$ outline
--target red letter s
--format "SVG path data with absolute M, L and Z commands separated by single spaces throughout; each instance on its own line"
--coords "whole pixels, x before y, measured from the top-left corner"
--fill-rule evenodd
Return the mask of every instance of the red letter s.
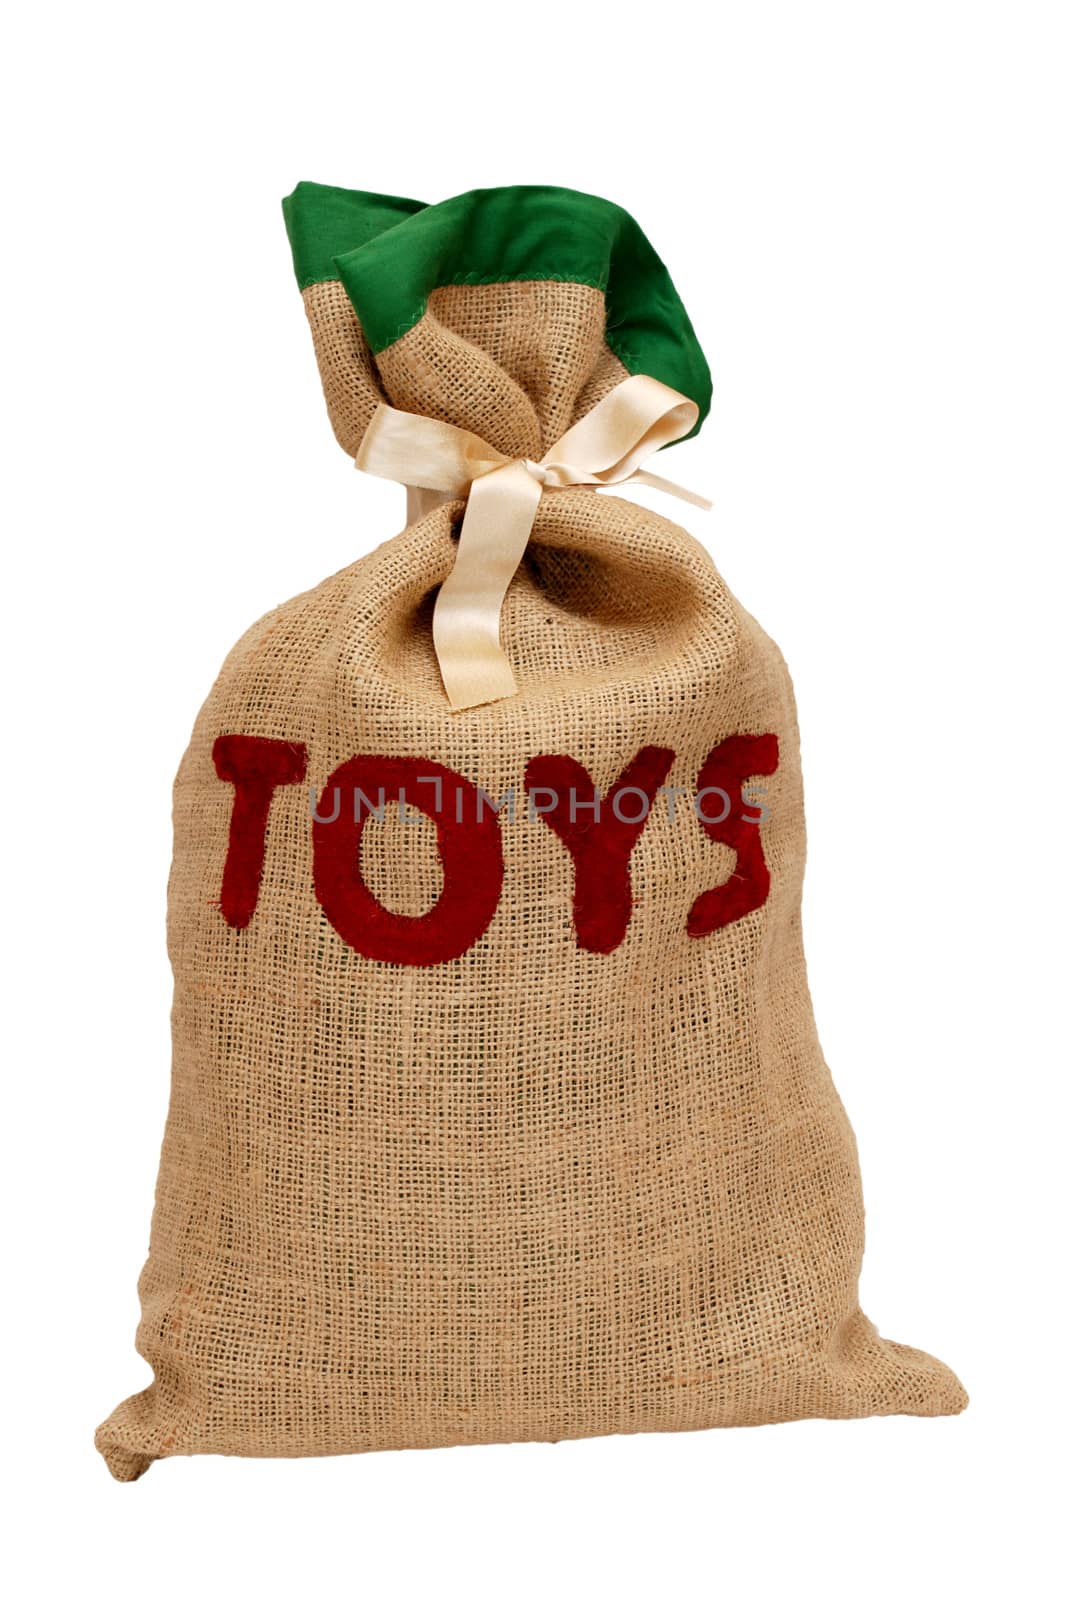
M 688 934 L 698 939 L 739 919 L 761 906 L 769 894 L 770 880 L 757 821 L 745 819 L 741 785 L 753 775 L 772 775 L 778 768 L 778 739 L 773 733 L 759 736 L 731 736 L 710 751 L 697 779 L 697 815 L 707 835 L 737 852 L 732 877 L 725 883 L 700 895 L 692 905 L 687 924 Z M 704 813 L 722 809 L 723 814 L 715 819 Z M 704 800 L 704 791 L 717 794 L 715 800 Z

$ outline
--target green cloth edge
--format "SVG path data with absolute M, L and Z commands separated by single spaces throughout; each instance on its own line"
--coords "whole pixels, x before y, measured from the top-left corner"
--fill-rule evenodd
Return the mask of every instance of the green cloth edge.
M 546 280 L 587 284 L 606 293 L 606 343 L 629 373 L 651 375 L 694 400 L 701 411 L 693 435 L 709 412 L 712 388 L 709 367 L 669 273 L 638 225 L 624 209 L 596 196 L 554 186 L 516 186 L 473 190 L 433 206 L 405 198 L 301 182 L 282 203 L 299 289 L 324 281 L 342 281 L 374 354 L 388 348 L 421 320 L 433 289 L 447 285 Z

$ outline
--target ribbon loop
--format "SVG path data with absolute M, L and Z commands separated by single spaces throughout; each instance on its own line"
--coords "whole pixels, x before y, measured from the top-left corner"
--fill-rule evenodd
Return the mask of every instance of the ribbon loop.
M 379 405 L 356 456 L 357 468 L 439 496 L 468 496 L 454 567 L 440 588 L 433 617 L 433 640 L 451 710 L 468 709 L 514 695 L 518 687 L 499 640 L 499 622 L 505 595 L 522 559 L 543 491 L 578 486 L 600 488 L 630 481 L 644 483 L 709 510 L 710 502 L 670 481 L 640 470 L 640 463 L 652 453 L 690 433 L 700 414 L 694 402 L 650 376 L 634 375 L 617 386 L 559 439 L 539 462 L 507 458 L 476 434 L 441 421 Z M 424 504 L 432 495 L 409 496 Z

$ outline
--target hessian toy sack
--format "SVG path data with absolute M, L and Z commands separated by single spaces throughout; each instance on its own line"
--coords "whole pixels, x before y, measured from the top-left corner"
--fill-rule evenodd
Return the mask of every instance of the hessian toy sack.
M 777 648 L 729 593 L 702 547 L 670 520 L 604 490 L 630 478 L 691 498 L 644 467 L 653 451 L 698 429 L 709 403 L 709 370 L 667 271 L 627 213 L 572 190 L 538 187 L 479 190 L 436 205 L 302 183 L 283 207 L 330 418 L 340 445 L 364 468 L 409 487 L 409 526 L 376 551 L 255 623 L 230 653 L 198 719 L 176 780 L 168 926 L 175 985 L 173 1075 L 137 1341 L 154 1379 L 99 1427 L 96 1442 L 116 1478 L 135 1479 L 157 1458 L 180 1454 L 305 1455 L 897 1413 L 951 1414 L 967 1402 L 954 1374 L 932 1356 L 880 1337 L 857 1303 L 864 1220 L 855 1142 L 815 1037 L 799 928 L 804 831 L 796 718 L 789 677 Z

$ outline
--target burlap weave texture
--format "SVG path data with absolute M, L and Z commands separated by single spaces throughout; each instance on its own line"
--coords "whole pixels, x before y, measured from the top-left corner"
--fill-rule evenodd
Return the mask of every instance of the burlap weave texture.
M 430 633 L 432 597 L 452 564 L 460 503 L 438 508 L 367 557 L 259 621 L 233 649 L 199 717 L 176 781 L 168 940 L 175 977 L 173 1082 L 137 1341 L 155 1380 L 102 1424 L 97 1442 L 115 1476 L 133 1479 L 156 1457 L 195 1452 L 294 1455 L 762 1423 L 812 1416 L 956 1412 L 966 1399 L 954 1375 L 932 1356 L 880 1338 L 857 1304 L 864 1218 L 855 1142 L 815 1037 L 799 926 L 805 842 L 797 725 L 789 676 L 777 648 L 729 593 L 702 547 L 671 522 L 621 499 L 576 488 L 543 496 L 526 560 L 506 599 L 502 638 L 521 688 L 517 697 L 455 716 L 444 701 Z M 373 359 L 339 284 L 305 290 L 331 422 L 352 454 L 379 399 L 471 428 L 507 453 L 537 456 L 625 374 L 603 340 L 602 296 L 586 285 L 546 283 L 444 287 L 415 328 Z M 317 901 L 311 863 L 309 797 L 354 753 L 429 758 L 517 805 L 499 818 L 506 870 L 489 930 L 458 958 L 427 967 L 366 959 L 340 938 Z M 691 791 L 708 752 L 726 737 L 770 733 L 779 739 L 778 771 L 764 778 L 762 838 L 772 886 L 763 906 L 704 938 L 685 932 L 693 901 L 733 872 L 734 853 L 704 835 L 687 800 L 655 802 L 630 860 L 634 905 L 625 939 L 608 955 L 580 949 L 572 923 L 573 865 L 563 844 L 524 805 L 524 769 L 533 756 L 569 754 L 606 790 L 643 745 L 675 752 L 669 783 Z M 218 905 L 234 793 L 213 768 L 214 740 L 233 732 L 291 741 L 308 749 L 308 784 L 278 789 L 272 801 L 256 914 L 244 929 L 227 926 Z M 360 868 L 384 906 L 414 918 L 434 904 L 442 882 L 433 822 L 404 825 L 394 807 L 365 830 Z

